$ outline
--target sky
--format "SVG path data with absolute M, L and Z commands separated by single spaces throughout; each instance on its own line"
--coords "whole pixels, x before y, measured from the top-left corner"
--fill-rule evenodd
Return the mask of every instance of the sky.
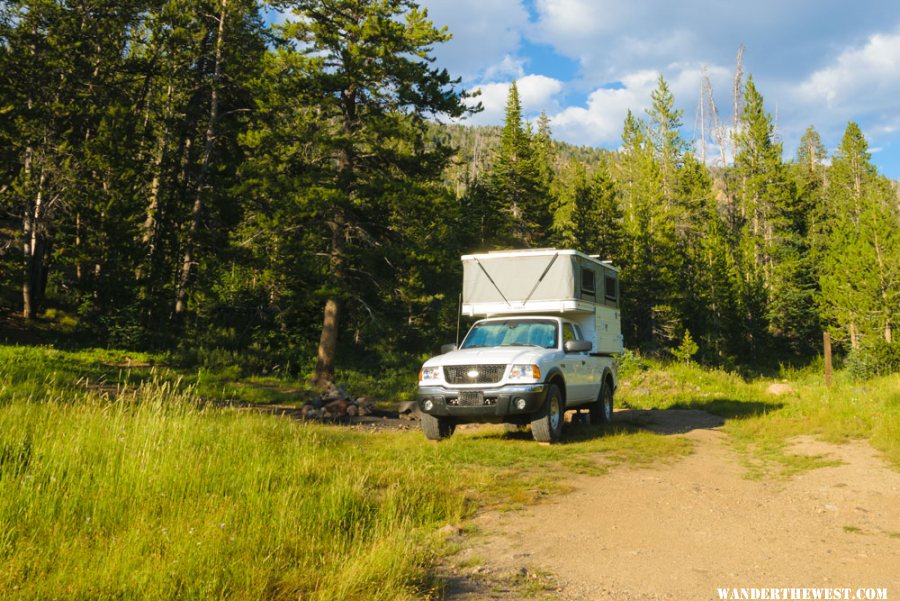
M 818 130 L 829 153 L 835 150 L 849 121 L 857 121 L 867 138 L 873 162 L 882 174 L 900 180 L 900 1 L 758 0 L 740 3 L 711 0 L 419 0 L 436 26 L 447 26 L 454 39 L 433 49 L 438 65 L 447 68 L 467 90 L 479 89 L 483 111 L 465 120 L 473 124 L 501 124 L 509 83 L 516 80 L 526 119 L 533 120 L 543 111 L 549 116 L 554 138 L 575 144 L 617 149 L 627 110 L 643 117 L 660 74 L 665 78 L 683 115 L 683 137 L 690 142 L 699 135 L 697 111 L 702 75 L 708 73 L 721 121 L 732 122 L 732 85 L 738 49 L 742 44 L 744 74 L 751 75 L 776 125 L 777 136 L 784 146 L 785 159 L 794 158 L 800 137 L 811 124 Z

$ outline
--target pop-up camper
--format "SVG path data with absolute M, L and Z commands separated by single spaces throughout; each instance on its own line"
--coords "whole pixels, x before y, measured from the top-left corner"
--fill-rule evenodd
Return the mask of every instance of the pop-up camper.
M 462 314 L 485 317 L 474 324 L 458 348 L 451 344 L 444 354 L 429 359 L 421 368 L 417 396 L 423 430 L 429 439 L 438 440 L 451 435 L 457 424 L 468 422 L 501 422 L 530 427 L 535 440 L 552 443 L 560 438 L 567 409 L 587 410 L 591 423 L 609 422 L 613 415 L 613 395 L 618 383 L 614 354 L 622 351 L 619 299 L 618 272 L 612 265 L 574 250 L 540 249 L 492 252 L 462 256 L 464 272 Z
M 502 251 L 463 256 L 463 294 L 462 315 L 483 316 L 536 314 L 562 314 L 579 324 L 586 339 L 596 341 L 593 353 L 621 353 L 622 341 L 619 299 L 618 269 L 606 262 L 573 250 L 540 249 L 536 250 Z

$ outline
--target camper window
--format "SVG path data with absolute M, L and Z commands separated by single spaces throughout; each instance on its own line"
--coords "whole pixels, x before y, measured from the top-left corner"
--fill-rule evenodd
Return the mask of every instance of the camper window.
M 584 295 L 596 298 L 595 275 L 592 269 L 582 268 L 581 273 L 581 277 L 582 281 L 581 290 L 582 295 Z
M 617 291 L 617 281 L 615 277 L 607 275 L 605 278 L 605 299 L 615 302 L 618 296 Z

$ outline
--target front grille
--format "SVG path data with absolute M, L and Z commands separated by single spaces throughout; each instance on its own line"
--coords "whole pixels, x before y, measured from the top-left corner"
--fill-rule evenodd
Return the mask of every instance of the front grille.
M 490 384 L 500 382 L 507 366 L 502 365 L 468 365 L 444 366 L 444 372 L 445 380 L 450 384 Z M 478 372 L 474 377 L 470 377 L 469 372 Z

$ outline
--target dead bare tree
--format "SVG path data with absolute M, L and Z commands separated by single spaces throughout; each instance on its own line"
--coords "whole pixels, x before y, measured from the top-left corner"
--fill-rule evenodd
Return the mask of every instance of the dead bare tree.
M 741 43 L 737 52 L 735 74 L 734 74 L 732 91 L 733 107 L 733 122 L 731 136 L 733 144 L 733 149 L 736 153 L 737 137 L 743 110 L 743 76 L 744 72 L 743 65 L 743 54 L 746 48 Z
M 697 116 L 695 123 L 695 133 L 699 127 L 700 133 L 699 144 L 702 162 L 706 165 L 707 157 L 707 141 L 711 135 L 719 151 L 721 164 L 724 168 L 727 164 L 726 148 L 727 144 L 727 134 L 719 119 L 718 109 L 715 101 L 708 67 L 704 66 L 700 84 L 700 95 L 698 103 Z

